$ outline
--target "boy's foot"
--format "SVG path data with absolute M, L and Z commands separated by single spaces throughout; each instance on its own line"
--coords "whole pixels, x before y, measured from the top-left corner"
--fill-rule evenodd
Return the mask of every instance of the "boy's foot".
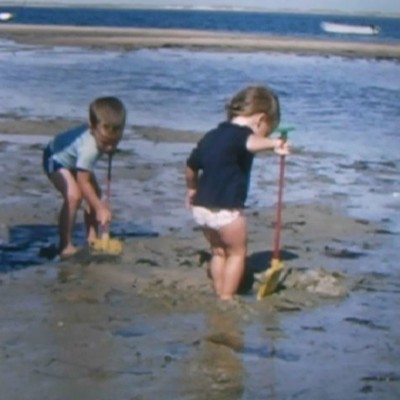
M 60 258 L 63 259 L 68 258 L 73 256 L 78 252 L 78 248 L 74 246 L 71 245 L 66 247 L 60 252 Z
M 87 238 L 87 244 L 90 246 L 98 240 L 98 235 L 96 234 L 89 234 Z

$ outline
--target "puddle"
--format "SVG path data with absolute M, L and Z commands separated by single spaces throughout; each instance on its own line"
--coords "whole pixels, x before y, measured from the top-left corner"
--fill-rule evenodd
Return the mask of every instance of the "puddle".
M 113 332 L 112 335 L 124 338 L 136 338 L 144 336 L 148 333 L 144 330 L 132 328 L 128 328 L 124 329 L 120 329 Z
M 137 350 L 136 356 L 145 358 L 151 355 L 161 361 L 159 365 L 164 365 L 187 356 L 199 345 L 201 341 L 197 333 L 203 331 L 203 323 L 199 315 L 189 315 L 183 316 L 175 314 L 170 314 L 167 321 L 164 317 L 153 319 L 151 317 L 151 321 L 139 322 L 120 327 L 111 331 L 112 336 L 122 339 L 122 343 L 131 348 Z M 179 326 L 179 331 L 175 328 Z
M 174 359 L 179 358 L 186 356 L 189 352 L 191 346 L 185 343 L 179 342 L 174 342 L 170 343 L 165 344 L 165 350 L 167 354 L 166 357 L 170 357 Z
M 7 243 L 0 243 L 0 272 L 7 272 L 32 266 L 46 263 L 54 259 L 57 255 L 58 227 L 55 225 L 17 225 L 9 227 Z M 130 237 L 151 237 L 158 236 L 158 232 L 152 230 L 130 222 L 118 223 L 112 224 L 111 231 L 111 236 L 123 240 Z M 77 243 L 85 243 L 85 232 L 83 224 L 77 224 L 74 233 L 74 241 Z
M 280 360 L 292 362 L 301 360 L 299 356 L 285 351 L 276 349 L 272 347 L 269 347 L 265 345 L 260 346 L 244 346 L 240 353 L 244 361 L 249 361 L 255 359 L 264 358 L 262 359 L 275 358 L 280 359 Z

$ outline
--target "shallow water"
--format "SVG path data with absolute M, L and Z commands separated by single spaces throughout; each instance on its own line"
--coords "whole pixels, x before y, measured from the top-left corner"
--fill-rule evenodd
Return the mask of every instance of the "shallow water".
M 358 260 L 342 260 L 341 269 L 372 276 L 343 302 L 307 312 L 274 315 L 268 314 L 257 322 L 231 328 L 244 338 L 243 350 L 231 354 L 242 377 L 242 400 L 295 398 L 300 399 L 363 399 L 369 394 L 375 398 L 398 399 L 399 326 L 398 321 L 399 298 L 398 237 L 400 230 L 399 134 L 400 118 L 400 64 L 390 61 L 359 60 L 336 57 L 303 57 L 291 55 L 192 53 L 181 50 L 143 50 L 132 52 L 98 52 L 94 50 L 33 48 L 5 44 L 0 50 L 0 97 L 3 115 L 38 118 L 86 118 L 87 103 L 95 96 L 112 93 L 120 96 L 128 104 L 130 124 L 206 131 L 221 119 L 223 103 L 234 90 L 251 81 L 270 83 L 282 97 L 284 121 L 297 126 L 292 138 L 297 150 L 287 161 L 284 201 L 293 203 L 320 201 L 362 219 L 384 221 L 391 234 L 378 236 L 377 247 Z M 205 315 L 171 316 L 167 322 L 162 318 L 137 326 L 128 321 L 109 333 L 119 341 L 141 341 L 147 334 L 156 344 L 149 351 L 160 363 L 191 356 L 192 342 L 179 341 L 180 336 L 198 339 L 209 329 L 219 329 Z M 256 158 L 249 199 L 249 207 L 273 206 L 276 198 L 277 157 Z M 185 144 L 151 145 L 138 139 L 131 130 L 123 143 L 127 149 L 136 150 L 133 162 L 183 162 L 192 145 Z M 172 209 L 164 216 L 150 221 L 157 230 L 181 224 L 183 209 Z M 165 172 L 152 180 L 152 186 L 166 182 L 183 196 L 182 176 L 177 172 Z M 114 190 L 130 199 L 146 185 L 131 188 L 115 182 Z M 30 138 L 2 137 L 1 140 L 24 142 Z M 154 201 L 168 200 L 167 193 L 161 192 Z M 144 367 L 131 373 L 148 374 L 151 368 Z M 137 222 L 141 225 L 151 217 L 140 215 Z M 6 149 L 18 152 L 18 143 Z M 48 237 L 54 236 L 54 226 L 47 231 Z M 31 138 L 36 143 L 44 141 Z M 99 91 L 99 79 L 103 86 Z
M 129 348 L 128 352 L 139 351 L 172 368 L 188 361 L 187 368 L 200 362 L 199 372 L 214 375 L 215 386 L 234 379 L 237 393 L 231 398 L 221 390 L 218 398 L 249 400 L 291 398 L 317 400 L 322 398 L 363 400 L 367 392 L 374 398 L 397 399 L 400 377 L 397 361 L 400 327 L 394 322 L 399 304 L 398 295 L 400 288 L 398 279 L 390 292 L 377 287 L 375 292 L 354 292 L 347 300 L 311 311 L 274 314 L 266 313 L 248 323 L 235 321 L 223 313 L 170 314 L 166 317 L 150 318 L 144 323 L 138 321 L 125 323 L 112 333 L 118 342 L 123 341 Z M 188 399 L 192 397 L 183 395 L 185 387 L 166 387 L 167 392 L 175 398 Z M 141 372 L 154 373 L 154 368 L 147 366 Z M 150 350 L 145 345 L 150 339 L 154 344 Z M 212 387 L 205 387 L 204 391 L 212 395 Z M 225 352 L 214 353 L 220 345 Z M 200 383 L 204 378 L 202 374 L 198 378 Z M 219 343 L 218 347 L 210 344 Z M 205 360 L 212 360 L 208 365 Z
M 88 102 L 95 96 L 111 93 L 121 97 L 128 106 L 130 124 L 169 127 L 204 132 L 222 119 L 225 101 L 239 88 L 253 82 L 268 84 L 280 95 L 283 111 L 283 120 L 297 128 L 293 135 L 294 142 L 310 151 L 327 151 L 355 159 L 377 160 L 398 158 L 396 150 L 399 138 L 397 131 L 400 121 L 398 106 L 400 99 L 400 65 L 397 61 L 350 59 L 337 57 L 299 56 L 288 54 L 270 54 L 256 53 L 248 54 L 203 52 L 193 53 L 183 50 L 143 50 L 127 52 L 102 52 L 87 49 L 43 48 L 7 45 L 1 48 L 0 82 L 2 89 L 0 97 L 3 106 L 2 113 L 39 117 L 85 118 Z M 86 87 L 82 91 L 82 81 Z
M 244 85 L 255 82 L 271 85 L 280 96 L 283 110 L 283 121 L 296 127 L 290 138 L 300 155 L 288 160 L 285 198 L 294 201 L 319 198 L 345 207 L 355 215 L 376 219 L 393 217 L 396 230 L 400 226 L 397 220 L 400 188 L 398 173 L 400 137 L 398 131 L 400 124 L 400 64 L 395 61 L 382 60 L 350 59 L 338 57 L 300 56 L 287 54 L 191 52 L 184 50 L 143 50 L 124 52 L 66 48 L 31 47 L 2 42 L 0 49 L 0 77 L 2 114 L 36 118 L 86 118 L 87 104 L 96 96 L 111 93 L 121 97 L 128 106 L 130 124 L 194 130 L 201 134 L 223 119 L 223 105 L 231 94 Z M 274 163 L 257 160 L 253 182 L 271 181 L 276 173 Z M 264 191 L 253 184 L 254 191 L 249 197 L 249 205 L 266 203 Z M 173 144 L 162 147 L 171 156 Z M 313 162 L 308 158 L 313 153 Z M 126 140 L 127 147 L 132 145 Z
M 366 294 L 354 293 L 347 301 L 337 305 L 324 307 L 318 310 L 280 318 L 280 328 L 285 334 L 285 338 L 274 339 L 274 345 L 282 351 L 295 354 L 297 358 L 296 362 L 277 359 L 269 367 L 257 372 L 252 365 L 254 376 L 250 377 L 254 393 L 261 393 L 267 389 L 272 397 L 267 398 L 287 398 L 291 396 L 301 399 L 317 399 L 326 396 L 331 399 L 349 398 L 354 399 L 365 399 L 365 388 L 370 381 L 374 398 L 379 398 L 381 391 L 383 398 L 395 399 L 398 388 L 399 370 L 395 362 L 396 355 L 385 359 L 383 355 L 392 352 L 399 353 L 395 349 L 398 344 L 399 326 L 393 323 L 399 303 L 398 289 L 392 293 L 381 292 Z M 249 327 L 249 340 L 257 340 L 254 327 Z M 392 382 L 388 378 L 385 383 L 385 377 L 395 376 Z M 272 383 L 268 388 L 265 384 L 268 379 Z M 258 336 L 259 341 L 269 340 Z M 263 331 L 260 325 L 259 334 Z M 379 384 L 379 376 L 383 378 Z M 253 398 L 249 395 L 246 399 Z
M 28 225 L 14 225 L 8 228 L 8 231 L 3 234 L 7 236 L 7 240 L 3 242 L 0 241 L 0 273 L 7 272 L 35 265 L 40 265 L 45 264 L 55 259 L 57 254 L 57 244 L 55 238 L 58 238 L 58 229 L 57 225 L 34 224 Z M 114 222 L 110 229 L 110 233 L 113 238 L 117 238 L 121 240 L 132 237 L 153 237 L 158 235 L 158 232 L 147 227 L 140 226 L 132 222 L 127 221 L 123 222 Z M 83 224 L 77 224 L 74 231 L 74 240 L 78 243 L 84 243 L 86 236 Z

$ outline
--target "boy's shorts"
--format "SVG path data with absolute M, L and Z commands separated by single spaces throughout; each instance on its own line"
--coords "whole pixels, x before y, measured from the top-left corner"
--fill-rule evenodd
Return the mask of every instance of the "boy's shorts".
M 43 153 L 43 157 L 42 162 L 43 168 L 46 174 L 49 175 L 62 168 L 65 168 L 61 164 L 53 159 L 53 153 L 49 146 L 48 146 L 44 149 Z
M 211 229 L 218 230 L 227 225 L 235 221 L 243 212 L 239 209 L 235 209 L 231 210 L 225 209 L 220 209 L 210 210 L 210 209 L 198 206 L 192 206 L 192 214 L 195 221 L 199 226 L 206 227 Z

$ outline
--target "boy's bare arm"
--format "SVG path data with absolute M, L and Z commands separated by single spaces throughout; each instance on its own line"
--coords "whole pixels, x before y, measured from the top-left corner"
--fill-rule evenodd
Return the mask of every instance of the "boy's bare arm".
M 91 181 L 91 173 L 87 171 L 77 171 L 77 181 L 82 193 L 84 199 L 89 203 L 90 207 L 97 211 L 106 206 L 104 204 L 98 196 L 94 187 Z

